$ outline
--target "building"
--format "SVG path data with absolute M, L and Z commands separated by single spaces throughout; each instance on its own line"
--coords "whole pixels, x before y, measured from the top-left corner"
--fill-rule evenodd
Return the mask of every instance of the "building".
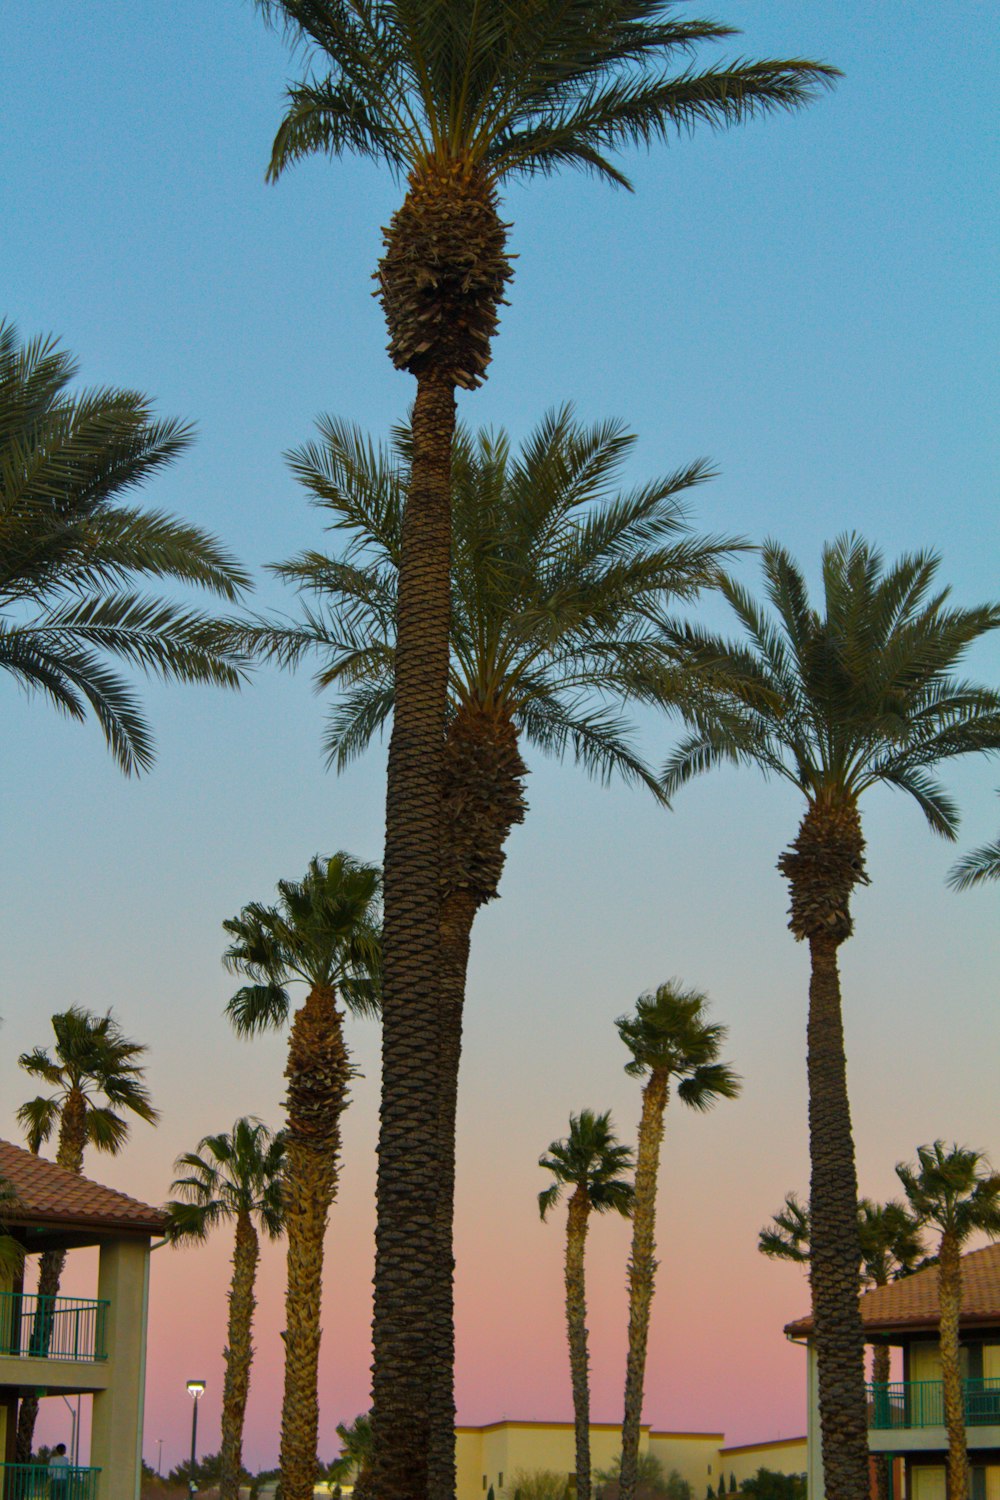
M 16 1201 L 4 1207 L 5 1230 L 21 1243 L 29 1259 L 48 1249 L 99 1248 L 95 1296 L 42 1299 L 23 1290 L 23 1277 L 0 1286 L 0 1478 L 4 1500 L 29 1500 L 37 1473 L 13 1464 L 18 1402 L 31 1391 L 51 1399 L 85 1394 L 93 1400 L 89 1462 L 75 1465 L 66 1484 L 67 1500 L 137 1500 L 140 1486 L 149 1256 L 152 1236 L 163 1234 L 167 1220 L 163 1212 L 70 1172 L 9 1143 L 0 1140 L 0 1175 L 14 1187 Z
M 938 1338 L 939 1309 L 937 1266 L 865 1294 L 859 1299 L 866 1342 L 887 1344 L 899 1350 L 900 1379 L 881 1387 L 868 1386 L 869 1447 L 872 1454 L 887 1454 L 899 1461 L 891 1466 L 898 1489 L 892 1500 L 945 1500 L 946 1438 Z M 972 1500 L 1000 1500 L 1000 1243 L 962 1256 L 963 1307 L 960 1326 L 967 1442 L 972 1473 Z M 811 1343 L 812 1321 L 808 1316 L 786 1326 L 785 1335 L 808 1345 L 808 1500 L 824 1500 L 815 1351 Z

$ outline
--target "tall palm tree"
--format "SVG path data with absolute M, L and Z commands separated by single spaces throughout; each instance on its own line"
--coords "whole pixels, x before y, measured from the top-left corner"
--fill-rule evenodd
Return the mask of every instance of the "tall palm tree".
M 948 882 L 953 888 L 961 891 L 988 881 L 1000 880 L 1000 836 L 997 839 L 972 851 L 957 862 L 949 873 Z
M 283 1500 L 311 1500 L 316 1475 L 318 1415 L 317 1385 L 324 1233 L 338 1184 L 342 1116 L 353 1072 L 345 1040 L 339 999 L 357 1015 L 377 1015 L 381 952 L 379 871 L 341 852 L 326 860 L 314 857 L 302 881 L 281 880 L 275 906 L 252 903 L 222 925 L 232 940 L 223 959 L 228 969 L 251 980 L 229 1002 L 228 1013 L 239 1035 L 248 1036 L 286 1024 L 291 1011 L 290 985 L 304 983 L 307 998 L 292 1019 L 285 1076 L 287 1080 L 283 1207 L 288 1240 L 284 1382 L 280 1458 Z
M 40 1047 L 19 1056 L 18 1065 L 32 1077 L 40 1079 L 54 1091 L 26 1101 L 16 1113 L 34 1155 L 57 1132 L 56 1163 L 76 1175 L 81 1174 L 86 1147 L 117 1156 L 128 1143 L 131 1115 L 153 1124 L 159 1119 L 144 1081 L 144 1046 L 125 1036 L 111 1011 L 100 1017 L 76 1005 L 50 1018 L 55 1038 L 51 1052 Z M 37 1292 L 39 1300 L 31 1344 L 43 1354 L 47 1351 L 53 1325 L 44 1300 L 58 1295 L 66 1252 L 48 1249 L 40 1256 Z M 18 1463 L 29 1463 L 39 1398 L 29 1393 L 19 1404 L 16 1450 Z
M 578 1115 L 571 1115 L 568 1137 L 551 1142 L 547 1153 L 539 1158 L 539 1166 L 551 1173 L 555 1181 L 537 1196 L 542 1220 L 559 1203 L 564 1188 L 572 1189 L 568 1204 L 565 1259 L 566 1315 L 575 1421 L 576 1494 L 579 1500 L 590 1500 L 591 1479 L 588 1333 L 586 1323 L 585 1250 L 590 1214 L 614 1211 L 628 1218 L 632 1212 L 635 1186 L 622 1175 L 634 1167 L 632 1149 L 617 1142 L 609 1111 L 599 1115 L 585 1109 Z
M 175 580 L 209 590 L 233 602 L 250 580 L 209 534 L 169 516 L 123 503 L 123 497 L 173 461 L 190 443 L 193 429 L 174 420 L 154 421 L 147 399 L 134 391 L 107 388 L 68 394 L 77 366 L 50 338 L 21 344 L 12 324 L 0 321 L 0 668 L 27 690 L 40 692 L 69 717 L 84 720 L 89 706 L 101 726 L 112 754 L 126 774 L 149 768 L 153 759 L 153 739 L 131 685 L 108 664 L 116 659 L 167 679 L 238 686 L 241 663 L 224 644 L 211 617 L 170 600 L 136 593 L 135 581 L 144 578 Z
M 167 1234 L 173 1244 L 206 1240 L 212 1230 L 225 1223 L 235 1223 L 235 1235 L 224 1378 L 221 1436 L 220 1500 L 238 1500 L 242 1471 L 242 1440 L 253 1353 L 252 1330 L 261 1231 L 270 1239 L 278 1239 L 284 1228 L 281 1188 L 286 1143 L 282 1133 L 273 1134 L 261 1121 L 245 1116 L 235 1122 L 231 1132 L 203 1137 L 195 1151 L 177 1157 L 175 1171 L 185 1173 L 173 1181 L 171 1191 L 179 1196 L 167 1204 L 170 1219 Z
M 517 454 L 504 432 L 457 433 L 453 459 L 452 627 L 445 765 L 445 861 L 440 910 L 439 1051 L 437 1068 L 438 1172 L 436 1227 L 441 1265 L 451 1268 L 455 1123 L 465 984 L 472 929 L 478 910 L 498 894 L 508 834 L 525 816 L 523 744 L 560 756 L 569 751 L 594 774 L 658 785 L 631 745 L 628 727 L 611 705 L 646 668 L 653 623 L 673 601 L 688 601 L 714 580 L 734 541 L 691 533 L 682 496 L 712 473 L 701 461 L 631 490 L 619 490 L 622 469 L 636 441 L 619 422 L 583 427 L 566 406 L 547 415 Z M 392 448 L 377 447 L 356 428 L 325 418 L 320 440 L 291 454 L 291 467 L 342 542 L 334 556 L 310 550 L 275 570 L 306 597 L 301 622 L 252 623 L 238 634 L 240 648 L 293 665 L 308 653 L 320 657 L 317 686 L 340 690 L 325 735 L 329 759 L 340 769 L 380 732 L 393 713 L 397 590 L 403 512 L 413 454 L 409 429 L 396 429 Z M 441 1467 L 454 1462 L 450 1274 L 442 1283 L 448 1301 L 435 1325 L 438 1354 L 435 1410 L 448 1409 L 450 1452 L 438 1455 Z
M 919 1223 L 903 1203 L 893 1199 L 883 1204 L 863 1197 L 858 1204 L 858 1226 L 861 1255 L 860 1285 L 862 1289 L 884 1286 L 913 1272 L 925 1254 Z M 809 1207 L 800 1203 L 795 1193 L 791 1191 L 786 1197 L 784 1206 L 758 1235 L 758 1250 L 770 1257 L 808 1265 L 810 1257 Z M 873 1346 L 872 1377 L 877 1401 L 885 1392 L 890 1376 L 890 1345 L 880 1342 Z M 875 1454 L 873 1458 L 875 1481 L 875 1500 L 890 1500 L 889 1460 L 885 1454 Z
M 669 795 L 698 773 L 721 763 L 745 764 L 792 782 L 807 800 L 797 837 L 777 865 L 790 884 L 790 931 L 809 946 L 808 1088 L 811 1173 L 812 1294 L 826 1487 L 841 1500 L 868 1500 L 868 1474 L 863 1333 L 857 1304 L 858 1196 L 844 1053 L 838 950 L 853 930 L 849 904 L 854 888 L 867 881 L 859 803 L 864 793 L 876 784 L 898 788 L 915 799 L 934 832 L 954 838 L 957 809 L 931 771 L 943 760 L 1000 746 L 1000 694 L 953 676 L 969 645 L 1000 624 L 998 607 L 954 608 L 934 582 L 940 560 L 929 552 L 904 556 L 886 569 L 878 551 L 854 535 L 823 548 L 823 614 L 810 604 L 803 574 L 784 548 L 769 541 L 762 551 L 767 610 L 734 581 L 722 589 L 744 632 L 734 643 L 691 627 L 670 637 L 670 645 L 707 686 L 692 729 L 665 766 L 664 787 Z
M 638 1139 L 632 1243 L 628 1272 L 629 1300 L 629 1331 L 622 1434 L 620 1500 L 635 1500 L 639 1440 L 649 1322 L 655 1275 L 655 1212 L 660 1150 L 664 1132 L 664 1117 L 672 1086 L 680 1102 L 700 1112 L 709 1110 L 719 1098 L 734 1099 L 740 1091 L 740 1080 L 729 1065 L 717 1060 L 729 1029 L 707 1019 L 708 998 L 694 990 L 685 990 L 674 980 L 639 998 L 634 1014 L 617 1018 L 618 1033 L 632 1055 L 625 1072 L 644 1079 Z
M 949 1500 L 969 1500 L 971 1481 L 967 1449 L 960 1360 L 960 1323 L 962 1304 L 961 1251 L 971 1236 L 981 1231 L 992 1237 L 1000 1236 L 1000 1173 L 993 1171 L 983 1153 L 955 1144 L 949 1149 L 941 1140 L 917 1148 L 917 1164 L 898 1163 L 896 1170 L 913 1211 L 922 1225 L 932 1225 L 939 1230 L 938 1261 L 939 1335 L 945 1422 L 948 1438 L 947 1488 Z
M 269 176 L 273 179 L 304 156 L 354 152 L 385 164 L 406 183 L 405 198 L 386 229 L 377 278 L 394 366 L 414 374 L 413 453 L 400 564 L 396 696 L 387 785 L 385 1015 L 374 1326 L 375 1475 L 380 1500 L 426 1495 L 435 1323 L 443 1278 L 432 1222 L 437 1176 L 433 1137 L 424 1136 L 423 1092 L 436 1057 L 438 956 L 449 609 L 450 473 L 457 391 L 482 383 L 511 270 L 499 193 L 505 183 L 569 166 L 629 186 L 613 155 L 621 148 L 687 132 L 701 122 L 723 127 L 770 111 L 799 109 L 833 80 L 835 70 L 804 60 L 743 62 L 697 69 L 691 61 L 702 45 L 729 38 L 733 28 L 674 15 L 671 0 L 570 0 L 257 0 L 264 15 L 284 25 L 315 67 L 288 91 L 288 109 L 274 141 Z M 453 1458 L 431 1481 L 436 1500 L 455 1488 Z M 434 1419 L 443 1451 L 453 1449 L 452 1418 L 439 1409 Z M 426 1233 L 411 1222 L 416 1202 L 428 1205 Z

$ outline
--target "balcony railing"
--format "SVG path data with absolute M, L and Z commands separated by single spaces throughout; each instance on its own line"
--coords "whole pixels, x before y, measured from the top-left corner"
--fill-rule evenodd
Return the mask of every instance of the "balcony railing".
M 51 1470 L 47 1464 L 11 1465 L 0 1464 L 0 1500 L 96 1500 L 97 1480 L 101 1470 L 97 1468 L 69 1466 Z
M 868 1385 L 869 1428 L 876 1430 L 909 1429 L 944 1426 L 945 1422 L 942 1381 L 877 1383 Z M 975 1378 L 962 1381 L 963 1406 L 966 1426 L 1000 1425 L 1000 1378 Z
M 33 1293 L 2 1292 L 0 1296 L 0 1355 L 91 1362 L 107 1359 L 105 1331 L 108 1302 L 104 1300 L 41 1296 Z M 75 1493 L 66 1500 L 78 1500 Z

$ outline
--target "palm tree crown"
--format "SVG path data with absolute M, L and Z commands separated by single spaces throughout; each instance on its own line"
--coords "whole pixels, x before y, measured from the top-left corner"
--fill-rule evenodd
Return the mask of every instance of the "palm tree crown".
M 753 765 L 794 783 L 812 804 L 855 803 L 866 789 L 881 782 L 911 794 L 934 831 L 952 839 L 958 822 L 954 804 L 929 771 L 943 760 L 1000 746 L 1000 693 L 951 675 L 972 643 L 1000 625 L 1000 606 L 959 609 L 948 605 L 949 590 L 934 588 L 939 559 L 931 553 L 908 554 L 886 569 L 880 553 L 857 536 L 844 536 L 823 549 L 823 615 L 809 604 L 804 576 L 786 550 L 771 540 L 763 547 L 764 590 L 774 613 L 770 615 L 737 583 L 725 579 L 720 587 L 745 631 L 744 641 L 732 643 L 690 627 L 678 632 L 671 643 L 720 690 L 714 707 L 703 701 L 695 730 L 668 760 L 663 781 L 668 794 L 697 774 L 722 761 Z
M 911 1206 L 921 1223 L 934 1225 L 961 1247 L 974 1232 L 984 1232 L 992 1237 L 1000 1235 L 1000 1173 L 992 1170 L 984 1153 L 957 1144 L 947 1148 L 941 1139 L 931 1144 L 917 1147 L 917 1165 L 898 1163 L 896 1170 Z
M 172 462 L 191 441 L 192 429 L 176 421 L 154 421 L 147 400 L 133 391 L 105 389 L 66 394 L 77 369 L 73 359 L 50 340 L 38 339 L 21 346 L 14 326 L 0 321 L 0 667 L 26 689 L 40 692 L 70 717 L 83 720 L 89 704 L 115 758 L 126 774 L 146 769 L 153 761 L 153 740 L 131 687 L 107 662 L 112 657 L 167 679 L 238 686 L 242 663 L 220 640 L 215 622 L 203 613 L 134 591 L 135 577 L 176 579 L 236 601 L 250 580 L 213 538 L 194 526 L 122 503 L 122 497 Z
M 85 1145 L 115 1155 L 123 1149 L 129 1135 L 129 1123 L 122 1110 L 153 1124 L 159 1119 L 144 1081 L 143 1057 L 147 1048 L 125 1036 L 110 1010 L 101 1017 L 75 1005 L 51 1018 L 56 1041 L 51 1052 L 39 1047 L 17 1059 L 20 1068 L 54 1088 L 54 1093 L 27 1101 L 17 1110 L 17 1118 L 25 1129 L 29 1149 L 36 1154 L 59 1125 L 61 1158 L 68 1148 L 75 1160 L 61 1163 L 78 1172 Z
M 681 494 L 713 476 L 704 460 L 627 491 L 618 489 L 621 472 L 637 440 L 617 421 L 583 427 L 566 406 L 548 414 L 516 455 L 505 432 L 457 430 L 453 459 L 453 550 L 449 715 L 477 713 L 507 719 L 542 751 L 561 755 L 568 749 L 592 772 L 605 778 L 615 772 L 658 788 L 630 743 L 626 722 L 599 702 L 602 695 L 621 696 L 648 665 L 654 623 L 668 624 L 667 602 L 690 600 L 720 577 L 720 564 L 741 544 L 737 539 L 692 534 Z M 330 529 L 346 539 L 338 557 L 310 550 L 273 570 L 307 597 L 301 624 L 261 623 L 238 632 L 239 646 L 292 666 L 311 651 L 323 658 L 316 686 L 342 690 L 328 721 L 325 750 L 339 768 L 363 751 L 392 714 L 398 573 L 412 448 L 408 428 L 396 429 L 391 449 L 375 447 L 358 428 L 327 418 L 320 423 L 322 439 L 290 454 L 291 468 L 316 503 L 330 512 Z
M 244 1215 L 256 1220 L 269 1238 L 276 1239 L 284 1228 L 281 1193 L 281 1173 L 284 1165 L 285 1141 L 283 1133 L 274 1134 L 259 1120 L 245 1116 L 235 1123 L 231 1132 L 207 1136 L 200 1141 L 195 1152 L 182 1154 L 175 1162 L 175 1171 L 187 1174 L 176 1178 L 170 1190 L 179 1196 L 167 1206 L 170 1214 L 169 1237 L 173 1240 L 205 1240 L 213 1228 Z
M 858 1204 L 858 1225 L 861 1250 L 861 1276 L 863 1285 L 883 1286 L 913 1271 L 925 1253 L 918 1222 L 903 1203 L 893 1199 L 883 1204 L 863 1197 Z M 801 1203 L 794 1191 L 786 1195 L 784 1206 L 758 1234 L 758 1250 L 771 1258 L 805 1265 L 809 1263 L 810 1233 L 809 1207 Z
M 578 1115 L 571 1115 L 569 1135 L 550 1144 L 548 1152 L 539 1158 L 539 1166 L 549 1171 L 556 1180 L 537 1196 L 542 1220 L 559 1202 L 564 1188 L 571 1186 L 581 1191 L 590 1209 L 600 1213 L 615 1211 L 626 1216 L 630 1214 L 634 1197 L 633 1183 L 621 1174 L 631 1171 L 634 1165 L 633 1149 L 618 1142 L 609 1111 L 599 1115 L 585 1109 Z
M 279 880 L 277 905 L 251 903 L 222 925 L 233 940 L 224 957 L 225 967 L 254 981 L 234 994 L 226 1009 L 238 1033 L 247 1036 L 284 1024 L 290 1011 L 289 984 L 299 980 L 312 988 L 337 988 L 350 1008 L 357 1014 L 377 1014 L 381 950 L 379 916 L 380 876 L 378 870 L 341 851 L 326 861 L 314 856 L 303 881 Z
M 645 1077 L 655 1075 L 669 1081 L 677 1080 L 676 1091 L 681 1102 L 699 1111 L 710 1110 L 718 1098 L 736 1098 L 740 1090 L 740 1078 L 729 1065 L 718 1061 L 719 1051 L 728 1033 L 728 1027 L 706 1020 L 707 998 L 700 992 L 684 989 L 674 981 L 669 981 L 654 992 L 640 997 L 633 1015 L 619 1017 L 616 1023 L 619 1034 L 632 1056 L 625 1069 L 630 1076 Z

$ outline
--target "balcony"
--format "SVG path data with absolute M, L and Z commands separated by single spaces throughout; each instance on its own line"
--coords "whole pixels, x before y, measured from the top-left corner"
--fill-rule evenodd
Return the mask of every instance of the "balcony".
M 0 1356 L 91 1363 L 107 1360 L 105 1333 L 108 1304 L 107 1300 L 41 1296 L 30 1293 L 2 1292 L 0 1296 Z M 87 1496 L 67 1489 L 62 1497 L 53 1495 L 53 1500 L 88 1500 Z M 12 1500 L 5 1490 L 0 1500 Z M 20 1500 L 21 1492 L 17 1490 L 14 1500 Z
M 943 1385 L 941 1381 L 871 1383 L 867 1387 L 869 1429 L 873 1431 L 908 1430 L 943 1427 L 945 1423 Z M 975 1378 L 961 1381 L 966 1427 L 1000 1427 L 1000 1378 Z
M 101 1472 L 99 1468 L 70 1466 L 53 1473 L 45 1464 L 6 1465 L 0 1463 L 0 1500 L 96 1500 L 97 1482 Z

